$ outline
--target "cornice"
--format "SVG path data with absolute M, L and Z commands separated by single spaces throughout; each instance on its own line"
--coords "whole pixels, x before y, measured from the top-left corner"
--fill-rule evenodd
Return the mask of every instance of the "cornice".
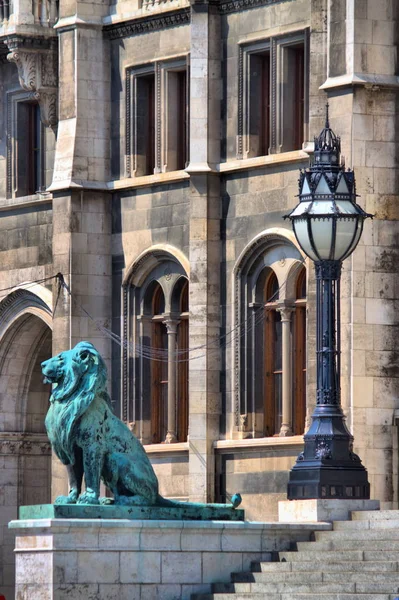
M 219 4 L 219 12 L 222 14 L 228 14 L 244 10 L 275 4 L 286 2 L 291 2 L 295 0 L 221 0 Z
M 115 24 L 104 26 L 104 33 L 107 38 L 112 40 L 129 37 L 173 27 L 190 24 L 190 8 L 186 7 L 175 11 L 169 11 L 165 14 L 147 16 Z

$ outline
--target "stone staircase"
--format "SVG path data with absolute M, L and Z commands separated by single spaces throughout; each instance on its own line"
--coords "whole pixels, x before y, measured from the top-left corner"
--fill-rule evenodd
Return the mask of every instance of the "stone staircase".
M 399 510 L 375 511 L 352 512 L 352 521 L 334 521 L 332 531 L 314 532 L 314 541 L 296 543 L 296 550 L 276 553 L 276 562 L 254 562 L 250 572 L 232 573 L 230 583 L 214 583 L 210 594 L 192 594 L 192 600 L 292 600 L 376 600 L 399 600 Z

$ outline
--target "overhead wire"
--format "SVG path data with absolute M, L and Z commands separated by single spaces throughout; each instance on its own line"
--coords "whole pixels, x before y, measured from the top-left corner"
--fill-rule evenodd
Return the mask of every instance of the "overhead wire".
M 55 310 L 59 301 L 61 290 L 65 289 L 74 304 L 95 326 L 103 335 L 118 345 L 131 351 L 133 355 L 157 362 L 167 362 L 170 358 L 170 352 L 166 349 L 162 349 L 123 339 L 117 334 L 104 326 L 96 319 L 90 313 L 82 304 L 78 302 L 64 278 L 62 272 L 55 275 L 22 283 L 23 289 L 29 289 L 35 285 L 41 284 L 58 278 L 58 290 L 56 299 Z M 198 359 L 206 356 L 211 352 L 218 352 L 221 348 L 226 347 L 250 332 L 261 324 L 265 317 L 264 304 L 254 311 L 248 318 L 241 321 L 230 330 L 210 343 L 189 348 L 177 349 L 173 354 L 173 361 L 179 363 Z M 281 292 L 287 284 L 287 277 L 266 303 L 271 303 L 278 299 Z M 13 285 L 6 288 L 0 289 L 0 293 L 15 290 L 18 286 Z M 295 269 L 301 268 L 304 262 L 300 260 Z M 188 356 L 194 352 L 195 356 Z M 202 350 L 203 354 L 197 355 Z M 291 278 L 294 273 L 290 273 Z
M 0 289 L 0 293 L 10 291 L 14 291 L 18 289 L 29 289 L 35 285 L 42 284 L 47 281 L 58 278 L 59 274 L 57 274 L 52 276 L 46 277 L 39 279 L 26 282 L 23 282 L 19 284 Z
M 264 305 L 262 304 L 254 313 L 213 342 L 190 348 L 178 349 L 173 353 L 173 361 L 179 363 L 197 359 L 207 356 L 209 352 L 218 352 L 222 347 L 227 347 L 235 341 L 246 335 L 261 324 L 265 317 Z M 57 274 L 60 284 L 67 292 L 75 304 L 89 319 L 103 335 L 121 347 L 130 350 L 133 355 L 157 362 L 167 362 L 170 358 L 170 352 L 166 349 L 161 349 L 124 339 L 111 330 L 105 327 L 94 318 L 77 300 L 72 293 L 68 285 L 61 274 Z M 284 281 L 274 293 L 266 302 L 271 303 L 277 299 L 287 283 L 287 277 Z M 300 261 L 295 267 L 296 270 L 302 267 L 304 261 Z M 204 354 L 189 356 L 189 354 L 196 353 L 203 350 Z M 293 273 L 289 274 L 292 278 Z

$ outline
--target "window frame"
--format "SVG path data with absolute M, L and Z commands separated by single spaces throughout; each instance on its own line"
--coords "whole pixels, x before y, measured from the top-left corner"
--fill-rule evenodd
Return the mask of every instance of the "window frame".
M 20 105 L 25 104 L 34 105 L 40 112 L 40 108 L 32 92 L 18 90 L 16 91 L 11 91 L 7 93 L 7 145 L 6 160 L 7 166 L 6 189 L 6 198 L 14 198 L 34 195 L 42 189 L 45 185 L 45 159 L 46 153 L 45 142 L 46 144 L 45 128 L 39 116 L 40 129 L 39 168 L 39 182 L 38 189 L 31 193 L 19 193 L 18 185 L 19 177 L 18 138 L 18 131 L 19 127 L 18 118 L 18 112 Z
M 185 136 L 185 166 L 189 161 L 189 101 L 190 97 L 189 80 L 189 53 L 165 59 L 155 60 L 146 64 L 132 65 L 126 68 L 125 77 L 126 82 L 125 125 L 125 177 L 139 177 L 149 175 L 138 173 L 137 164 L 137 145 L 138 141 L 137 130 L 137 108 L 138 104 L 137 93 L 137 78 L 153 74 L 155 95 L 154 102 L 155 137 L 154 142 L 154 174 L 173 171 L 183 169 L 176 169 L 172 158 L 171 145 L 170 127 L 169 123 L 173 111 L 169 98 L 168 90 L 169 84 L 168 79 L 171 73 L 186 71 L 186 90 L 185 99 L 186 103 Z
M 309 134 L 309 28 L 277 36 L 248 41 L 244 40 L 239 42 L 238 60 L 238 106 L 237 132 L 237 159 L 244 159 L 274 154 L 287 151 L 284 145 L 283 135 L 284 131 L 284 113 L 283 109 L 284 95 L 284 61 L 286 49 L 302 43 L 304 48 L 304 106 L 303 145 L 308 140 Z M 270 90 L 269 111 L 270 115 L 269 136 L 269 150 L 267 155 L 254 153 L 251 149 L 250 135 L 251 127 L 251 76 L 250 72 L 251 56 L 264 52 L 270 52 L 270 77 L 269 84 Z

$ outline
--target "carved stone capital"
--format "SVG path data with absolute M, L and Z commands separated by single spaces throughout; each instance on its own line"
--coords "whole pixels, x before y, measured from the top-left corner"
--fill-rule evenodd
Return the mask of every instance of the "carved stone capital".
M 47 127 L 55 128 L 57 124 L 57 91 L 55 90 L 51 92 L 49 91 L 41 91 L 37 93 L 38 98 L 37 98 L 40 108 L 40 114 L 42 123 Z
M 33 91 L 37 89 L 38 56 L 35 52 L 25 51 L 18 49 L 14 49 L 8 54 L 7 59 L 9 62 L 13 62 L 17 65 L 19 81 L 22 88 L 28 91 Z
M 52 39 L 44 46 L 32 44 L 29 48 L 26 48 L 22 39 L 11 37 L 5 40 L 10 51 L 7 56 L 7 60 L 16 64 L 18 71 L 19 83 L 23 89 L 33 93 L 32 99 L 36 100 L 40 107 L 41 120 L 45 126 L 53 128 L 57 125 L 57 103 L 58 69 L 57 46 Z

